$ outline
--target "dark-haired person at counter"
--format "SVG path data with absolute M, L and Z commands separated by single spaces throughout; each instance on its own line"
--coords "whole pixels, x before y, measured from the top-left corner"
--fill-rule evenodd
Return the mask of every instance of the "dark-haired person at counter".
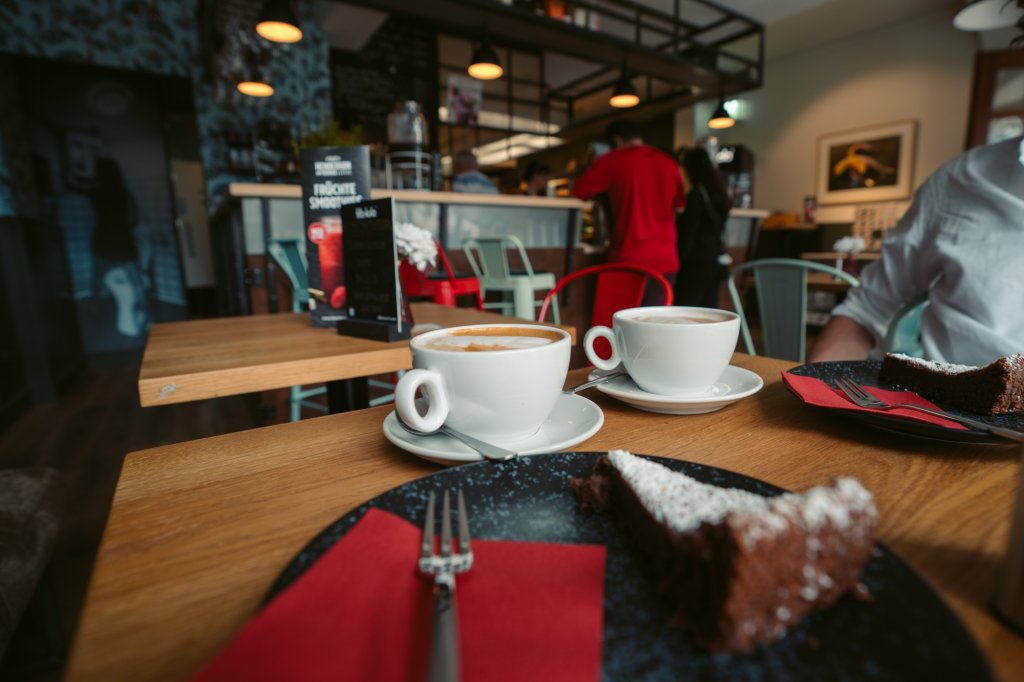
M 676 222 L 678 243 L 679 269 L 674 288 L 674 300 L 677 305 L 696 306 L 714 308 L 718 307 L 718 294 L 721 283 L 728 273 L 727 264 L 721 262 L 724 252 L 722 236 L 730 208 L 730 201 L 724 184 L 706 151 L 702 147 L 679 149 L 677 159 L 681 166 L 687 190 L 685 210 L 679 215 Z
M 1024 136 L 996 143 L 971 149 L 943 165 L 922 184 L 906 214 L 883 241 L 880 259 L 864 268 L 860 286 L 850 290 L 845 300 L 831 312 L 833 316 L 809 355 L 809 361 L 860 360 L 877 351 L 897 310 L 925 294 L 929 303 L 921 315 L 921 347 L 926 360 L 980 367 L 1000 358 L 1024 351 Z
M 548 190 L 547 186 L 550 178 L 550 168 L 547 164 L 536 161 L 531 161 L 526 167 L 523 178 L 525 185 L 523 194 L 530 196 L 548 196 Z
M 664 274 L 670 283 L 674 282 L 679 265 L 676 247 L 676 211 L 685 206 L 685 195 L 680 170 L 670 156 L 646 144 L 638 127 L 626 120 L 617 120 L 608 125 L 607 134 L 612 150 L 600 156 L 577 180 L 571 193 L 579 199 L 588 200 L 600 194 L 607 195 L 614 223 L 608 261 L 637 263 Z M 662 305 L 665 297 L 661 288 L 648 282 L 642 305 Z
M 478 161 L 472 151 L 462 150 L 455 153 L 452 160 L 453 166 L 453 174 L 452 191 L 457 192 L 498 194 L 499 190 L 487 176 L 479 170 Z

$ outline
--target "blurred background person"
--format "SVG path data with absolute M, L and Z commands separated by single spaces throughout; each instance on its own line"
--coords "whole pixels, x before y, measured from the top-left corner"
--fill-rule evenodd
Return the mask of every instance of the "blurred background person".
M 575 197 L 586 201 L 604 193 L 607 197 L 613 222 L 608 262 L 640 264 L 662 274 L 673 284 L 679 266 L 676 245 L 676 211 L 685 205 L 685 195 L 680 171 L 672 157 L 646 144 L 638 127 L 630 121 L 616 120 L 609 124 L 606 133 L 612 149 L 598 158 L 576 181 L 572 191 Z M 662 288 L 649 280 L 644 293 L 642 306 L 664 305 L 664 294 Z
M 455 153 L 452 160 L 453 166 L 453 175 L 452 190 L 456 192 L 498 194 L 499 190 L 487 176 L 480 171 L 477 159 L 473 152 L 469 150 L 462 150 Z
M 680 148 L 675 157 L 683 169 L 683 178 L 687 189 L 685 210 L 676 217 L 679 269 L 674 288 L 674 300 L 677 305 L 717 308 L 720 284 L 728 274 L 727 259 L 723 244 L 723 234 L 730 207 L 730 203 L 725 185 L 704 148 Z
M 531 161 L 526 167 L 523 178 L 525 185 L 524 194 L 530 196 L 548 196 L 548 183 L 550 179 L 550 168 L 547 164 L 536 161 Z
M 102 157 L 97 159 L 95 185 L 89 193 L 95 219 L 95 229 L 93 237 L 93 253 L 96 265 L 95 271 L 103 284 L 103 292 L 112 296 L 116 304 L 116 330 L 125 336 L 136 337 L 144 333 L 149 327 L 149 316 L 146 292 L 139 267 L 135 233 L 138 222 L 138 208 L 125 183 L 119 164 L 113 158 Z

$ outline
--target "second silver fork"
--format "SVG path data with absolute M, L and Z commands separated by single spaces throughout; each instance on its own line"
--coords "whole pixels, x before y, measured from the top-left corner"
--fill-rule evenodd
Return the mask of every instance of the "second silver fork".
M 435 492 L 431 492 L 429 497 L 418 566 L 421 573 L 434 577 L 434 619 L 428 673 L 428 682 L 456 682 L 460 679 L 458 626 L 455 593 L 455 575 L 469 570 L 473 562 L 468 521 L 462 490 L 458 494 L 458 552 L 452 553 L 452 533 L 449 492 L 445 490 L 442 500 L 440 548 L 434 551 Z
M 1016 442 L 1024 442 L 1024 433 L 989 424 L 981 421 L 909 403 L 888 403 L 867 392 L 863 387 L 849 379 L 837 379 L 836 385 L 851 401 L 862 407 L 885 410 L 900 408 L 911 409 L 926 413 L 963 424 L 980 431 L 1003 437 Z

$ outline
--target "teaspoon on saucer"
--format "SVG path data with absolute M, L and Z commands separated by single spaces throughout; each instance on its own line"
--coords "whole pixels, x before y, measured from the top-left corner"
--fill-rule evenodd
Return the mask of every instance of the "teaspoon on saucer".
M 627 376 L 628 372 L 624 370 L 617 370 L 576 386 L 562 390 L 563 394 L 574 394 L 584 390 L 622 376 Z
M 443 433 L 460 441 L 476 451 L 486 459 L 493 461 L 505 461 L 518 457 L 517 453 L 480 440 L 468 435 L 452 429 L 444 424 L 436 431 L 426 432 L 415 429 L 402 420 L 399 413 L 396 409 L 394 414 L 399 425 L 411 434 L 423 436 L 428 436 L 437 433 Z

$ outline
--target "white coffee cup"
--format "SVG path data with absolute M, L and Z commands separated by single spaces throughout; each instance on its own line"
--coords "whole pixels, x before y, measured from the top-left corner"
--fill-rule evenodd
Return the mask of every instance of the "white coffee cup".
M 476 325 L 432 331 L 415 337 L 410 341 L 414 368 L 403 375 L 396 386 L 395 403 L 399 417 L 414 429 L 429 432 L 435 431 L 445 424 L 451 428 L 492 443 L 511 443 L 534 435 L 553 409 L 565 382 L 572 341 L 567 332 L 553 327 L 524 324 L 499 324 L 495 325 Z M 428 410 L 421 415 L 415 396 L 421 387 Z
M 708 308 L 663 306 L 626 309 L 614 313 L 612 327 L 598 326 L 587 331 L 584 341 L 584 349 L 590 362 L 599 369 L 612 370 L 623 364 L 634 382 L 642 389 L 650 393 L 669 396 L 694 396 L 708 391 L 724 371 L 735 349 L 740 327 L 739 317 L 733 312 Z M 613 354 L 607 359 L 599 358 L 594 351 L 594 342 L 599 338 L 606 338 L 611 345 Z

